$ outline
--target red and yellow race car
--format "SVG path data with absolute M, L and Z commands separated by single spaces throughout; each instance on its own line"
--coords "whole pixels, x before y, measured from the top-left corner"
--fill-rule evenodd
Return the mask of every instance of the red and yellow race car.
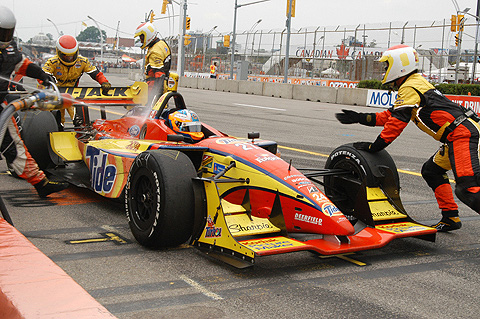
M 237 267 L 253 266 L 255 257 L 306 250 L 325 255 L 339 254 L 382 247 L 395 238 L 414 237 L 435 241 L 436 229 L 417 223 L 410 218 L 401 203 L 399 191 L 399 177 L 393 160 L 385 150 L 372 154 L 355 149 L 351 144 L 340 146 L 331 153 L 324 168 L 298 170 L 278 156 L 276 143 L 259 139 L 259 133 L 250 133 L 247 138 L 232 137 L 204 123 L 196 122 L 198 130 L 189 125 L 189 134 L 183 134 L 172 127 L 183 123 L 181 119 L 172 119 L 172 114 L 188 114 L 185 101 L 177 90 L 174 76 L 169 91 L 162 95 L 152 108 L 144 107 L 146 87 L 141 81 L 127 88 L 112 88 L 107 96 L 94 88 L 72 88 L 70 93 L 76 100 L 78 114 L 82 114 L 83 125 L 70 130 L 58 132 L 56 122 L 50 112 L 43 112 L 29 118 L 24 124 L 24 138 L 36 159 L 46 169 L 75 185 L 87 187 L 104 197 L 123 199 L 130 229 L 137 241 L 142 245 L 155 248 L 175 246 L 187 242 L 207 253 Z M 123 105 L 133 107 L 119 119 L 106 119 L 103 111 L 102 118 L 90 121 L 88 107 L 94 105 L 104 107 L 110 104 Z

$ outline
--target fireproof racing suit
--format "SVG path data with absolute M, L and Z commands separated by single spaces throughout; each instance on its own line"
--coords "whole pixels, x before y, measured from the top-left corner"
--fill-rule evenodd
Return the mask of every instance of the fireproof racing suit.
M 171 63 L 171 50 L 165 41 L 155 38 L 147 47 L 148 49 L 145 58 L 145 71 L 146 79 L 149 89 L 149 106 L 156 96 L 159 97 L 163 92 L 164 82 L 165 78 L 169 76 L 169 74 Z
M 20 132 L 16 121 L 13 116 L 8 122 L 4 139 L 1 145 L 2 154 L 7 160 L 17 175 L 26 180 L 33 185 L 45 180 L 45 174 L 39 168 L 37 164 L 28 151 L 23 142 L 20 136 Z M 0 102 L 2 105 L 1 112 L 6 103 L 3 103 L 8 92 L 9 80 L 7 80 L 13 72 L 18 75 L 24 75 L 44 81 L 49 78 L 39 66 L 33 63 L 25 57 L 17 48 L 16 43 L 12 41 L 6 49 L 0 51 Z
M 108 81 L 102 72 L 92 65 L 88 59 L 82 56 L 79 56 L 75 64 L 71 66 L 67 66 L 63 64 L 57 55 L 47 60 L 43 68 L 46 73 L 52 75 L 58 81 L 57 85 L 60 87 L 77 87 L 81 76 L 86 73 L 94 80 L 98 82 L 100 85 Z M 67 110 L 71 118 L 74 119 L 74 114 L 73 107 L 69 107 Z M 65 111 L 63 108 L 60 113 L 61 115 L 61 123 L 65 123 Z
M 374 126 L 384 126 L 383 130 L 371 146 L 371 151 L 377 151 L 384 148 L 399 136 L 410 120 L 416 124 L 418 128 L 444 144 L 440 148 L 422 167 L 422 175 L 434 192 L 440 209 L 448 216 L 448 212 L 458 213 L 458 207 L 454 201 L 452 190 L 446 172 L 452 168 L 456 182 L 455 193 L 459 199 L 475 211 L 480 214 L 480 169 L 479 150 L 480 126 L 478 122 L 478 116 L 471 110 L 465 108 L 451 101 L 418 73 L 413 73 L 399 87 L 397 99 L 391 109 L 377 113 L 365 113 L 364 124 Z

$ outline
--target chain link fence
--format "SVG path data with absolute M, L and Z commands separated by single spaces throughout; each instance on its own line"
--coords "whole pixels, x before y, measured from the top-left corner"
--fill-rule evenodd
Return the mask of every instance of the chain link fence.
M 291 32 L 288 76 L 306 79 L 329 78 L 352 81 L 375 79 L 381 79 L 383 71 L 377 60 L 388 47 L 403 43 L 416 48 L 419 54 L 420 71 L 432 82 L 450 82 L 454 80 L 456 71 L 460 82 L 469 82 L 472 78 L 472 61 L 479 59 L 474 54 L 476 31 L 476 24 L 466 22 L 459 40 L 459 47 L 455 45 L 456 32 L 451 32 L 450 19 L 441 21 L 425 21 L 393 22 L 385 24 L 362 24 L 354 26 L 318 27 L 301 28 Z M 248 77 L 259 76 L 273 79 L 284 77 L 287 34 L 285 30 L 252 30 L 236 33 L 233 73 L 237 79 L 247 73 Z M 231 48 L 224 46 L 224 36 L 232 34 L 222 34 L 215 30 L 209 33 L 192 32 L 185 48 L 185 72 L 192 76 L 201 76 L 209 73 L 210 65 L 216 60 L 220 78 L 229 78 L 231 67 Z M 172 66 L 177 64 L 178 38 L 168 38 L 173 54 Z M 460 61 L 457 69 L 456 62 Z

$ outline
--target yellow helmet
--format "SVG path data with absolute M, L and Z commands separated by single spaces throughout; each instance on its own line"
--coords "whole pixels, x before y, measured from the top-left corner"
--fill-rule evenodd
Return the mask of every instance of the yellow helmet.
M 77 40 L 73 36 L 67 35 L 63 35 L 58 38 L 56 45 L 57 54 L 62 63 L 67 66 L 71 66 L 74 65 L 78 58 L 78 53 L 79 49 Z
M 411 73 L 419 68 L 419 61 L 418 54 L 415 49 L 409 46 L 405 45 L 397 45 L 392 47 L 385 51 L 379 61 L 385 63 L 385 74 L 382 80 L 382 84 L 390 83 L 403 76 L 407 75 Z
M 168 119 L 168 124 L 173 131 L 175 132 L 191 138 L 194 141 L 198 141 L 204 137 L 204 133 L 200 131 L 202 126 L 196 113 L 190 110 L 186 109 L 182 109 L 176 111 L 169 114 Z

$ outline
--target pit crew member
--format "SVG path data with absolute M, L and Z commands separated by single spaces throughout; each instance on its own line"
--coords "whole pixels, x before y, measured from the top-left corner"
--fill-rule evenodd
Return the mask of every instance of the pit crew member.
M 72 35 L 63 35 L 57 39 L 56 46 L 56 55 L 47 60 L 42 69 L 48 74 L 52 75 L 56 79 L 58 87 L 77 87 L 81 76 L 86 73 L 94 80 L 98 82 L 101 86 L 102 94 L 106 95 L 111 87 L 111 85 L 102 72 L 90 63 L 89 59 L 80 55 L 79 54 L 79 48 L 77 40 Z M 73 123 L 77 124 L 77 119 L 74 118 L 74 111 L 73 107 L 69 107 L 67 110 L 72 120 L 76 119 Z M 60 112 L 61 116 L 61 123 L 63 127 L 65 120 L 65 111 L 63 108 Z
M 171 65 L 171 51 L 167 43 L 157 37 L 157 32 L 155 26 L 150 22 L 146 22 L 139 25 L 136 30 L 134 35 L 135 39 L 135 45 L 147 50 L 145 57 L 145 69 L 146 81 L 149 87 L 149 96 L 148 105 L 154 105 L 154 102 L 163 94 L 165 78 L 168 78 Z
M 9 78 L 13 72 L 18 75 L 23 75 L 37 79 L 47 86 L 52 79 L 39 66 L 29 60 L 19 51 L 13 38 L 16 22 L 14 15 L 11 10 L 3 6 L 0 6 L 0 102 L 2 105 L 1 112 L 6 104 L 5 101 L 8 97 Z M 24 179 L 34 186 L 40 197 L 45 197 L 52 193 L 60 191 L 68 187 L 68 183 L 62 183 L 50 181 L 40 169 L 35 161 L 28 151 L 21 138 L 17 123 L 13 117 L 7 122 L 7 128 L 4 139 L 1 144 L 0 150 L 15 173 L 19 177 Z
M 440 149 L 423 164 L 422 171 L 422 176 L 434 192 L 442 217 L 438 223 L 431 226 L 442 232 L 459 229 L 462 225 L 447 174 L 447 170 L 452 170 L 456 182 L 455 193 L 460 200 L 476 212 L 480 214 L 480 176 L 479 143 L 480 131 L 479 118 L 471 109 L 467 109 L 451 101 L 418 73 L 418 54 L 412 47 L 404 45 L 396 45 L 385 51 L 379 61 L 385 63 L 385 73 L 382 83 L 391 83 L 398 88 L 398 95 L 393 107 L 385 111 L 376 113 L 359 113 L 347 110 L 336 114 L 337 119 L 344 124 L 358 123 L 369 126 L 383 126 L 383 130 L 373 143 L 365 142 L 354 143 L 355 147 L 371 152 L 381 151 L 396 139 L 411 120 L 423 131 L 442 143 Z

